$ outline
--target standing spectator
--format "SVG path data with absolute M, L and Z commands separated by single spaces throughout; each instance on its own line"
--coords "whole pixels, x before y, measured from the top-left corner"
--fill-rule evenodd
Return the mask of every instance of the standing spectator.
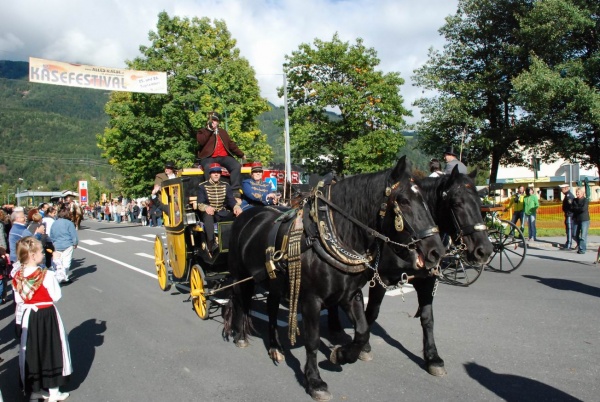
M 139 223 L 139 220 L 138 220 L 140 213 L 140 207 L 138 206 L 136 201 L 132 200 L 131 217 L 131 222 L 134 223 Z
M 24 393 L 39 392 L 43 389 L 48 389 L 49 393 L 48 402 L 63 401 L 68 398 L 69 394 L 60 392 L 58 387 L 66 385 L 72 372 L 70 355 L 67 337 L 60 317 L 54 303 L 61 299 L 61 289 L 53 272 L 38 266 L 44 258 L 41 243 L 32 237 L 24 237 L 18 241 L 16 253 L 21 267 L 16 271 L 13 281 L 14 297 L 17 304 L 16 322 L 20 329 L 19 366 Z
M 572 206 L 573 206 L 574 196 L 570 191 L 570 187 L 568 183 L 559 185 L 564 196 L 563 199 L 562 208 L 565 218 L 566 242 L 564 246 L 565 249 L 571 249 L 572 245 L 572 241 L 574 236 L 573 213 Z
M 6 293 L 6 278 L 8 274 L 9 269 L 9 263 L 7 254 L 8 250 L 8 246 L 7 239 L 4 233 L 4 226 L 3 222 L 0 222 L 0 305 L 5 303 Z
M 453 146 L 448 146 L 443 154 L 446 164 L 444 173 L 450 175 L 455 166 L 458 166 L 458 172 L 460 173 L 467 174 L 467 169 L 465 165 L 458 159 L 458 155 L 454 152 Z
M 32 233 L 27 230 L 26 223 L 26 218 L 25 214 L 23 210 L 16 210 L 11 214 L 11 218 L 12 226 L 9 235 L 9 241 L 10 259 L 13 263 L 17 261 L 16 246 L 17 241 L 24 237 L 32 236 Z M 35 235 L 38 240 L 41 239 L 42 233 L 45 233 L 45 228 L 41 225 L 35 230 Z
M 72 258 L 74 249 L 76 249 L 78 244 L 78 236 L 74 224 L 69 219 L 69 213 L 68 209 L 64 208 L 58 212 L 58 218 L 52 228 L 52 238 L 55 249 L 61 253 L 61 262 L 64 269 L 64 276 L 57 273 L 57 278 L 59 282 L 70 282 L 69 270 L 71 266 Z
M 46 229 L 40 238 L 46 258 L 44 266 L 46 267 L 50 267 L 53 248 L 53 244 L 50 237 L 48 235 Z M 35 233 L 39 226 L 43 225 L 45 227 L 43 221 L 42 216 L 39 212 L 32 215 L 32 220 L 27 229 L 30 233 Z
M 142 222 L 142 226 L 147 226 L 148 224 L 148 209 L 147 202 L 145 201 L 142 202 L 141 216 Z
M 206 181 L 210 181 L 210 171 L 209 167 L 216 162 L 225 167 L 230 173 L 232 195 L 238 199 L 238 204 L 241 204 L 240 194 L 241 182 L 241 165 L 234 157 L 245 158 L 244 153 L 240 150 L 235 142 L 231 140 L 227 131 L 219 127 L 220 115 L 216 112 L 210 112 L 208 118 L 207 126 L 198 131 L 196 137 L 200 149 L 197 156 L 202 159 L 201 163 L 202 165 Z
M 54 222 L 56 218 L 57 212 L 57 211 L 56 207 L 52 206 L 51 205 L 46 212 L 46 216 L 42 219 L 42 221 L 45 225 L 46 229 L 46 234 L 51 237 L 51 229 Z
M 107 202 L 106 201 L 104 208 L 104 220 L 107 222 L 111 221 L 110 220 L 110 212 L 111 214 L 110 208 L 110 204 Z
M 523 232 L 523 223 L 524 225 L 523 216 L 524 205 L 523 203 L 525 190 L 524 186 L 520 186 L 517 191 L 510 199 L 506 209 L 507 210 L 512 208 L 513 210 L 511 222 L 516 226 L 518 221 L 520 224 L 520 228 Z M 509 236 L 514 236 L 514 227 L 511 227 L 510 231 Z
M 589 205 L 588 200 L 585 196 L 585 191 L 581 188 L 576 188 L 576 197 L 573 202 L 572 207 L 574 224 L 575 228 L 574 232 L 578 245 L 578 254 L 585 254 L 587 243 L 587 237 L 590 224 Z
M 444 173 L 441 169 L 441 164 L 439 160 L 434 158 L 430 160 L 429 166 L 431 174 L 430 173 L 429 177 L 440 177 L 444 175 Z
M 120 202 L 117 202 L 115 208 L 115 222 L 117 223 L 121 223 L 122 215 L 122 206 Z
M 42 217 L 43 218 L 44 218 L 49 207 L 49 204 L 47 203 L 42 203 L 39 207 L 39 211 L 38 211 Z
M 523 201 L 523 210 L 525 219 L 527 223 L 529 229 L 528 238 L 529 241 L 537 241 L 536 226 L 536 218 L 537 210 L 539 206 L 539 202 L 538 198 L 533 189 L 528 187 L 526 190 L 526 194 Z

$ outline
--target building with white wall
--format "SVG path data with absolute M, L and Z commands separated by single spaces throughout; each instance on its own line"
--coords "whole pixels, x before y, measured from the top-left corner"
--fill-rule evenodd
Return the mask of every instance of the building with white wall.
M 561 199 L 561 192 L 558 185 L 568 183 L 574 189 L 579 181 L 583 184 L 587 179 L 591 192 L 591 201 L 600 201 L 599 173 L 597 169 L 587 169 L 580 167 L 578 163 L 570 163 L 563 160 L 550 163 L 541 162 L 539 171 L 536 178 L 532 169 L 525 167 L 512 167 L 500 166 L 497 177 L 497 183 L 502 185 L 502 190 L 495 190 L 503 200 L 513 194 L 519 186 L 531 187 L 535 189 L 539 197 L 548 201 Z

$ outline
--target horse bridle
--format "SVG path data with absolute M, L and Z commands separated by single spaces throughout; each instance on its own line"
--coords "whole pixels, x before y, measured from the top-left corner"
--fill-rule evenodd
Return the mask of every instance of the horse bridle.
M 461 244 L 464 244 L 462 240 L 464 236 L 468 236 L 472 235 L 477 232 L 482 232 L 488 230 L 487 226 L 483 223 L 479 224 L 469 224 L 461 226 L 451 205 L 450 210 L 453 223 L 457 232 L 457 238 Z M 442 200 L 447 201 L 448 199 L 448 193 L 446 190 L 442 192 Z
M 393 201 L 394 219 L 394 224 L 396 231 L 401 232 L 406 228 L 411 237 L 412 240 L 409 244 L 410 248 L 414 249 L 416 243 L 421 240 L 439 233 L 439 229 L 437 225 L 434 225 L 417 232 L 410 224 L 402 212 L 400 207 L 396 200 Z M 384 202 L 381 204 L 379 216 L 378 229 L 382 230 L 383 221 L 387 212 L 388 206 L 390 202 L 390 198 L 395 190 L 399 187 L 400 182 L 396 182 L 391 186 L 386 187 Z M 415 187 L 411 187 L 411 190 L 420 197 L 421 202 L 425 210 L 429 212 L 429 209 L 421 194 Z M 414 183 L 413 186 L 417 186 Z M 394 244 L 398 244 L 395 241 Z

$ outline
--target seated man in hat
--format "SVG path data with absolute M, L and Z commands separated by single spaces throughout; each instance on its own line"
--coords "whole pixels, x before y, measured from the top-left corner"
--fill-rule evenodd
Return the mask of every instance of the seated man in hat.
M 237 203 L 232 193 L 231 188 L 227 183 L 220 181 L 222 167 L 218 163 L 214 163 L 207 167 L 210 176 L 209 180 L 202 182 L 199 186 L 197 196 L 198 209 L 201 211 L 201 218 L 204 224 L 204 228 L 207 238 L 207 245 L 209 252 L 213 252 L 218 246 L 215 242 L 214 229 L 214 223 L 220 221 L 233 220 L 233 215 L 237 216 L 243 211 Z
M 450 175 L 455 166 L 458 166 L 458 172 L 460 173 L 467 174 L 467 169 L 465 165 L 458 159 L 458 155 L 454 152 L 453 146 L 449 146 L 451 147 L 447 147 L 444 153 L 444 157 L 446 164 L 445 168 L 444 173 Z
M 209 115 L 207 126 L 198 131 L 196 137 L 200 149 L 197 156 L 202 159 L 201 163 L 205 174 L 205 179 L 208 181 L 210 177 L 208 170 L 209 166 L 214 163 L 218 163 L 226 168 L 230 174 L 232 192 L 235 198 L 240 198 L 240 181 L 241 165 L 233 156 L 244 158 L 244 153 L 240 150 L 235 142 L 231 140 L 227 131 L 219 127 L 220 115 L 215 112 L 210 112 Z
M 164 168 L 164 172 L 159 173 L 155 176 L 154 187 L 152 193 L 152 195 L 156 194 L 160 190 L 162 181 L 169 179 L 176 178 L 176 168 L 174 162 L 166 162 Z
M 251 168 L 251 178 L 247 179 L 242 182 L 242 202 L 241 206 L 243 211 L 253 206 L 273 205 L 277 205 L 279 201 L 279 197 L 276 193 L 271 191 L 271 186 L 262 180 L 263 168 L 260 162 L 253 162 Z

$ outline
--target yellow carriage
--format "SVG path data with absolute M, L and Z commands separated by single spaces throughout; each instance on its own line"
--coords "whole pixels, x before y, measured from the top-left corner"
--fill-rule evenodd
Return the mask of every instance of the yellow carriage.
M 154 248 L 155 262 L 159 286 L 164 291 L 169 290 L 173 284 L 189 285 L 191 302 L 200 319 L 208 320 L 212 297 L 218 292 L 228 289 L 229 275 L 227 271 L 227 255 L 230 231 L 232 222 L 219 222 L 215 224 L 215 238 L 218 248 L 211 253 L 208 249 L 204 229 L 196 202 L 198 185 L 205 180 L 202 168 L 190 168 L 179 171 L 176 178 L 163 181 L 158 204 L 163 211 L 163 217 L 166 236 L 165 242 L 160 234 L 156 236 Z M 242 167 L 242 174 L 249 174 L 250 167 Z

